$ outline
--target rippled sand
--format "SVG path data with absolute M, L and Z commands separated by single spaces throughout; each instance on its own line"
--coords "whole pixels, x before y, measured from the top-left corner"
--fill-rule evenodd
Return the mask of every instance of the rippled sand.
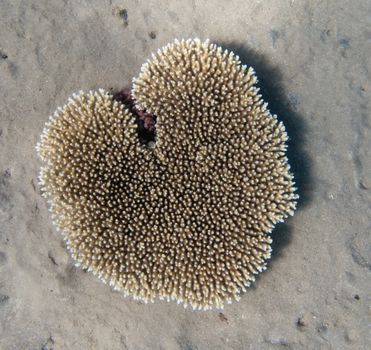
M 0 349 L 108 349 L 193 349 L 366 349 L 370 343 L 370 280 L 371 258 L 370 242 L 371 192 L 371 38 L 369 1 L 320 0 L 212 1 L 112 1 L 1 0 L 0 5 Z M 138 75 L 141 65 L 152 52 L 175 38 L 196 37 L 213 41 L 239 54 L 243 62 L 254 67 L 260 80 L 261 91 L 270 108 L 285 124 L 290 137 L 289 156 L 301 197 L 296 215 L 277 227 L 273 233 L 274 251 L 268 270 L 259 277 L 256 285 L 243 295 L 240 302 L 229 305 L 222 311 L 193 312 L 173 303 L 159 302 L 146 306 L 113 291 L 90 274 L 76 268 L 66 251 L 61 237 L 52 226 L 46 203 L 40 195 L 37 180 L 40 163 L 36 156 L 35 145 L 49 115 L 75 91 L 102 88 L 116 91 L 130 86 L 132 77 Z

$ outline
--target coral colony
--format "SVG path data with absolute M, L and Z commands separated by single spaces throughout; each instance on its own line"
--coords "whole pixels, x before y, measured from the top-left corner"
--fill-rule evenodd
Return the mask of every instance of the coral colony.
M 49 203 L 54 223 L 63 235 L 69 250 L 78 265 L 92 272 L 115 289 L 142 301 L 151 302 L 156 298 L 176 301 L 197 309 L 220 308 L 240 296 L 255 279 L 255 275 L 266 269 L 266 261 L 271 255 L 271 239 L 269 235 L 276 224 L 293 213 L 298 198 L 286 154 L 287 137 L 284 126 L 271 114 L 258 91 L 254 69 L 243 66 L 237 56 L 211 43 L 195 39 L 176 41 L 162 48 L 143 65 L 138 78 L 134 79 L 132 90 L 115 96 L 104 90 L 81 92 L 72 96 L 64 107 L 58 109 L 46 125 L 37 148 L 38 154 L 44 162 L 40 175 L 40 185 Z M 149 147 L 139 139 L 138 119 L 143 122 L 142 129 L 153 131 L 155 119 L 154 147 Z

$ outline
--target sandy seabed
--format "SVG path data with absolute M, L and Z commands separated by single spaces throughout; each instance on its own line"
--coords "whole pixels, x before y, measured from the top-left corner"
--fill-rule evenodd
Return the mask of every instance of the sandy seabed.
M 369 1 L 321 0 L 211 1 L 115 1 L 1 0 L 0 8 L 0 349 L 56 349 L 188 349 L 368 349 L 370 345 L 371 195 L 371 5 Z M 117 90 L 127 87 L 151 52 L 176 38 L 208 38 L 238 54 L 243 62 L 254 67 L 260 80 L 261 91 L 270 108 L 285 124 L 290 137 L 289 157 L 301 197 L 295 216 L 277 226 L 273 234 L 273 256 L 268 269 L 238 302 L 229 305 L 222 311 L 194 312 L 172 303 L 160 302 L 146 305 L 114 292 L 91 275 L 75 267 L 64 246 L 62 238 L 52 226 L 46 203 L 40 195 L 37 180 L 40 163 L 36 156 L 35 145 L 49 115 L 75 91 L 101 88 Z

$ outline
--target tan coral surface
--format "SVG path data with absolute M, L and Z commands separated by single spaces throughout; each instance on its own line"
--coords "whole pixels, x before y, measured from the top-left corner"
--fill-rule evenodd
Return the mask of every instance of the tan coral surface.
M 225 301 L 230 302 L 255 280 L 254 275 L 264 270 L 271 251 L 269 234 L 276 223 L 291 214 L 296 205 L 293 183 L 285 153 L 287 136 L 283 124 L 270 114 L 258 93 L 254 71 L 241 65 L 237 56 L 208 42 L 191 39 L 173 42 L 160 50 L 153 60 L 143 65 L 141 74 L 134 81 L 133 95 L 138 107 L 157 115 L 156 142 L 154 149 L 147 149 L 139 143 L 135 118 L 124 106 L 103 90 L 74 95 L 62 109 L 58 109 L 46 126 L 37 149 L 39 154 L 46 164 L 42 169 L 40 179 L 41 188 L 50 203 L 50 209 L 56 225 L 63 233 L 68 248 L 79 265 L 90 270 L 115 288 L 144 301 L 153 301 L 156 296 L 175 300 L 199 309 L 222 307 Z

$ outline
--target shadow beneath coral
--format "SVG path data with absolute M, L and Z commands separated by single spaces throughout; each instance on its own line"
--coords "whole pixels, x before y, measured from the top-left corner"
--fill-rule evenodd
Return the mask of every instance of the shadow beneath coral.
M 289 93 L 285 90 L 282 83 L 283 77 L 278 67 L 273 66 L 265 56 L 256 52 L 255 50 L 248 48 L 243 44 L 237 44 L 233 42 L 219 42 L 218 44 L 224 48 L 232 51 L 239 56 L 242 63 L 255 69 L 259 81 L 258 86 L 262 95 L 264 100 L 268 103 L 268 107 L 272 114 L 276 114 L 279 120 L 283 122 L 286 128 L 289 137 L 287 154 L 298 192 L 300 197 L 297 206 L 299 210 L 309 204 L 312 199 L 312 192 L 313 186 L 311 172 L 311 161 L 309 155 L 305 150 L 306 140 L 306 126 L 304 118 L 299 115 L 297 111 L 300 101 L 295 94 Z M 273 240 L 272 249 L 272 260 L 281 255 L 282 249 L 290 243 L 291 239 L 291 230 L 288 223 L 278 224 L 271 234 Z

